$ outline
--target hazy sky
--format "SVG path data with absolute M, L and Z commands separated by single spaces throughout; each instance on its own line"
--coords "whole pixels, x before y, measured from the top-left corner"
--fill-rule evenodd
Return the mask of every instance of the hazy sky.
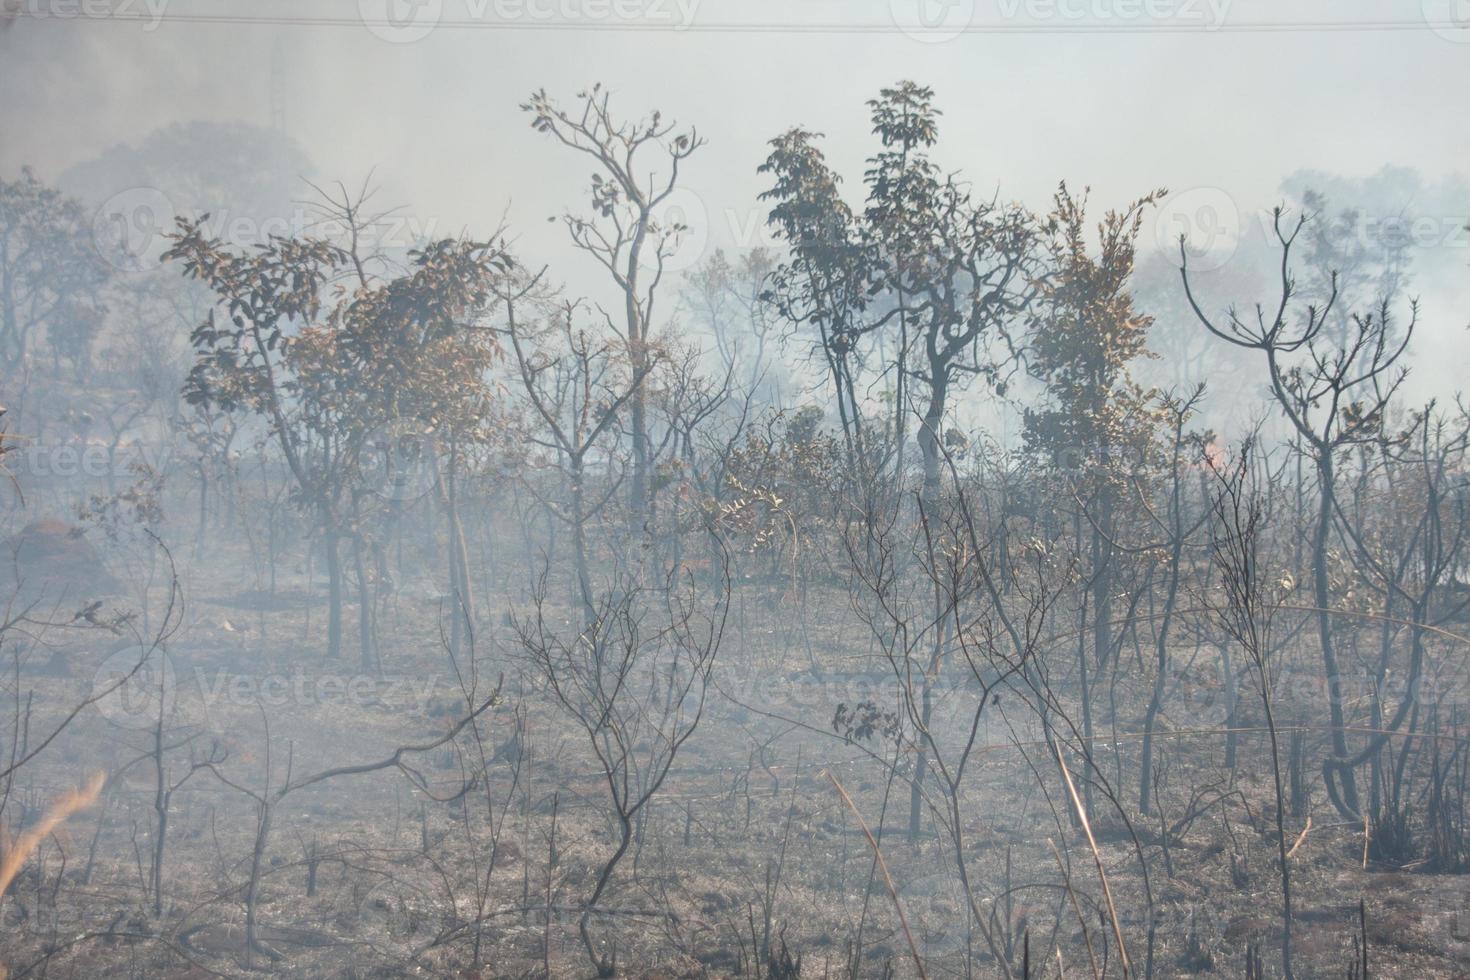
M 169 123 L 198 119 L 270 124 L 273 54 L 285 96 L 284 124 L 325 178 L 359 182 L 372 168 L 384 200 L 405 206 L 442 233 L 490 231 L 506 211 L 529 259 L 554 262 L 560 279 L 574 281 L 587 270 L 545 218 L 583 200 L 587 166 L 531 129 L 518 104 L 536 87 L 569 98 L 589 82 L 602 81 L 629 114 L 653 108 L 697 126 L 709 144 L 688 162 L 685 207 L 702 231 L 689 257 L 715 244 L 758 244 L 765 179 L 755 173 L 769 138 L 795 123 L 827 133 L 827 153 L 856 193 L 870 145 L 865 100 L 902 77 L 934 86 L 944 113 L 938 159 L 985 189 L 1041 207 L 1059 179 L 1093 186 L 1096 201 L 1112 205 L 1160 185 L 1235 210 L 1241 223 L 1278 200 L 1282 178 L 1304 167 L 1363 178 L 1390 164 L 1414 167 L 1432 182 L 1469 170 L 1470 31 L 1467 5 L 1448 0 L 759 0 L 0 0 L 28 13 L 0 37 L 0 175 L 31 163 L 44 178 Z M 1467 292 L 1430 311 L 1434 332 L 1446 343 L 1425 369 L 1442 384 L 1466 365 Z M 1467 200 L 1432 217 L 1447 228 L 1442 245 L 1470 263 L 1470 235 L 1452 233 L 1470 218 Z M 385 13 L 418 15 L 396 28 Z M 1379 29 L 1322 29 L 1347 22 Z

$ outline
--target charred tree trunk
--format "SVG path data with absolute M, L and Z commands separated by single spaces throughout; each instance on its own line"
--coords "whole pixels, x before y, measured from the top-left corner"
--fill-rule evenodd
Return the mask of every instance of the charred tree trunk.
M 1333 512 L 1334 472 L 1329 447 L 1318 446 L 1319 504 L 1312 545 L 1313 591 L 1319 640 L 1328 695 L 1333 753 L 1340 760 L 1348 757 L 1343 705 L 1342 678 L 1336 654 L 1330 611 L 1330 577 L 1328 565 L 1328 546 Z M 1340 786 L 1336 784 L 1330 771 L 1325 774 L 1328 794 L 1345 817 L 1357 819 L 1360 807 L 1354 772 L 1349 767 L 1338 770 Z
M 334 660 L 341 657 L 343 594 L 344 588 L 340 549 L 340 533 L 334 528 L 330 528 L 324 536 L 325 555 L 328 573 L 329 602 L 328 607 L 328 658 Z

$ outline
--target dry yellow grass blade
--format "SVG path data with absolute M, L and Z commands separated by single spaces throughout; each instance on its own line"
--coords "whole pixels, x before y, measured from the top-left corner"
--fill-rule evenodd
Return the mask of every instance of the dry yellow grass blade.
M 1287 859 L 1293 858 L 1296 853 L 1306 839 L 1312 827 L 1312 819 L 1309 814 L 1303 829 L 1293 845 L 1286 855 Z
M 104 782 L 104 774 L 96 773 L 83 788 L 66 793 L 52 803 L 40 820 L 24 831 L 7 850 L 0 862 L 0 898 L 4 894 L 24 863 L 44 839 L 73 814 L 89 806 L 96 801 Z
M 40 820 L 24 831 L 7 850 L 0 862 L 0 898 L 3 896 L 25 862 L 45 838 L 72 815 L 94 803 L 98 797 L 104 782 L 104 775 L 99 772 L 92 776 L 82 788 L 66 793 L 52 803 Z M 8 975 L 8 969 L 0 963 L 0 980 L 4 980 Z
M 1101 882 L 1103 894 L 1117 944 L 1123 973 L 1125 980 L 1132 975 L 1131 961 L 1128 954 L 1121 926 L 1102 858 L 1090 825 L 1088 815 L 1058 746 L 1053 747 L 1069 794 L 1092 853 Z

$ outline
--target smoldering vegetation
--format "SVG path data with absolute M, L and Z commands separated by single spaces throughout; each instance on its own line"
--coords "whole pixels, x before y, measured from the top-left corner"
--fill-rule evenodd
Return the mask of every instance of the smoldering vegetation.
M 1292 197 L 1221 256 L 1188 225 L 1155 241 L 1165 189 L 1105 209 L 1068 183 L 1040 208 L 1006 200 L 938 154 L 934 92 L 904 81 L 873 95 L 871 154 L 860 172 L 838 173 L 810 129 L 773 133 L 761 171 L 767 247 L 678 259 L 692 229 L 669 204 L 706 147 L 701 131 L 592 90 L 530 94 L 517 152 L 577 161 L 589 176 L 560 220 L 587 295 L 500 226 L 453 237 L 414 234 L 364 185 L 273 178 L 306 169 L 297 151 L 264 131 L 176 127 L 124 154 L 173 208 L 109 184 L 118 156 L 76 169 L 60 187 L 25 171 L 0 181 L 0 358 L 5 398 L 0 822 L 5 827 L 1 954 L 11 977 L 396 976 L 964 977 L 1455 977 L 1470 964 L 1467 689 L 1470 417 L 1462 400 L 1426 397 L 1405 369 L 1420 340 L 1422 248 L 1325 173 L 1287 180 Z M 236 191 L 187 183 L 188 161 L 211 145 L 245 161 Z

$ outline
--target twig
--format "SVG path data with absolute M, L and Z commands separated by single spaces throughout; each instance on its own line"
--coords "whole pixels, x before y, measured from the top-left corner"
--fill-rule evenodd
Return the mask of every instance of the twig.
M 1083 931 L 1083 936 L 1094 978 L 1101 978 L 1098 967 L 1091 936 L 1077 897 L 1071 883 L 1071 877 L 1067 870 L 1059 852 L 1052 840 L 1048 837 L 1047 844 L 1051 849 L 1062 877 L 1064 886 Z
M 927 974 L 913 938 L 898 894 L 878 844 L 864 819 L 845 789 L 828 768 L 823 771 L 859 824 L 873 851 L 898 915 L 902 929 L 921 980 L 927 980 Z
M 1078 795 L 1070 773 L 1063 759 L 1059 744 L 1054 749 L 1067 788 L 1074 807 L 1091 849 L 1100 878 L 1104 897 L 1108 910 L 1113 931 L 1118 945 L 1120 959 L 1125 979 L 1131 975 L 1131 965 L 1117 912 L 1102 859 L 1092 831 L 1086 811 Z

